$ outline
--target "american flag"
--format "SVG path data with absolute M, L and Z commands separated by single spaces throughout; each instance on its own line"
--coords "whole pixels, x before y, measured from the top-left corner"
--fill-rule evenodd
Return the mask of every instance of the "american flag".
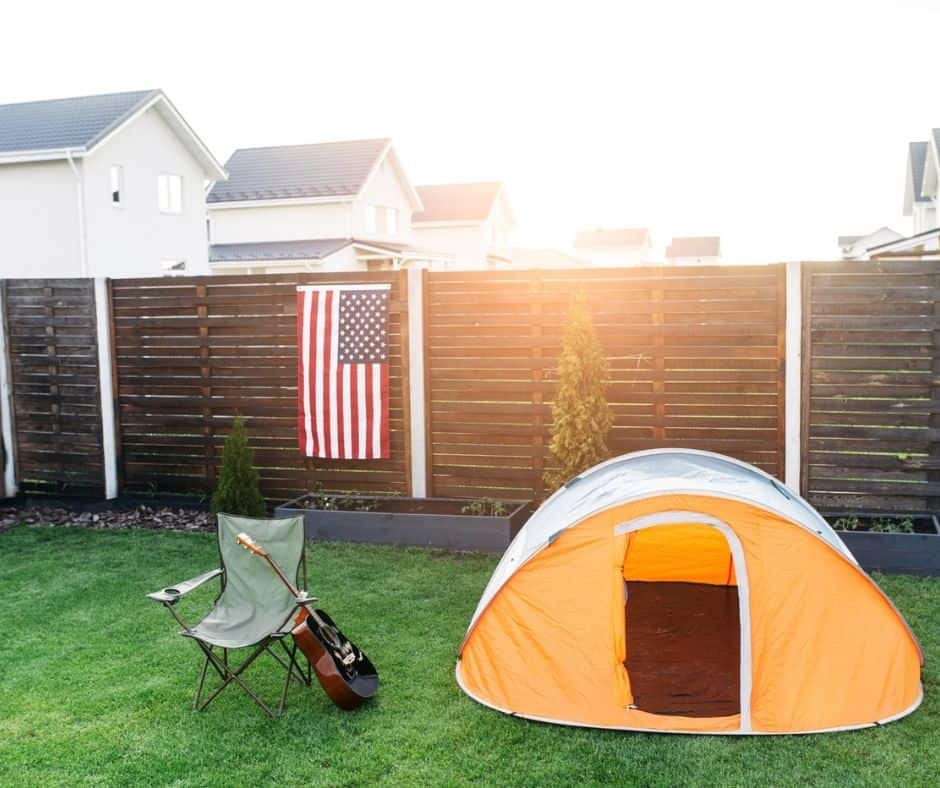
M 320 286 L 297 287 L 298 343 L 298 430 L 300 451 L 307 457 L 342 459 L 376 459 L 389 457 L 389 437 L 388 414 L 389 401 L 388 324 L 390 285 Z

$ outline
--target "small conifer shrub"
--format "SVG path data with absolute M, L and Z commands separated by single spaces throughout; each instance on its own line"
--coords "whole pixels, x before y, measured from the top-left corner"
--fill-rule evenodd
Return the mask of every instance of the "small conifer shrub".
M 589 313 L 583 290 L 575 295 L 568 312 L 558 366 L 558 385 L 552 405 L 552 435 L 549 447 L 556 466 L 545 471 L 544 480 L 549 493 L 553 491 L 572 478 L 608 457 L 606 439 L 612 424 L 612 415 L 605 396 L 608 364 Z
M 266 504 L 259 487 L 258 474 L 253 465 L 253 453 L 248 443 L 248 438 L 244 420 L 241 416 L 236 416 L 230 433 L 226 439 L 223 451 L 222 466 L 217 488 L 211 500 L 211 510 L 214 514 L 219 512 L 254 517 L 263 517 L 266 513 Z

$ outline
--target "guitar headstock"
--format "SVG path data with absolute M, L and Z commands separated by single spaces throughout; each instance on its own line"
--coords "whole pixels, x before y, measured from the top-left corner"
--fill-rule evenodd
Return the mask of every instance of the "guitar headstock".
M 263 557 L 267 557 L 268 555 L 267 551 L 253 540 L 245 532 L 237 534 L 236 538 L 236 542 L 251 553 Z

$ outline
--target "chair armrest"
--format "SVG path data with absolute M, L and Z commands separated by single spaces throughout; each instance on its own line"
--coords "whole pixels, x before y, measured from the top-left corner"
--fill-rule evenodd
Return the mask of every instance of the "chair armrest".
M 178 599 L 209 581 L 221 575 L 223 571 L 221 568 L 217 568 L 201 575 L 182 582 L 177 584 L 146 595 L 146 597 L 165 604 L 175 604 Z

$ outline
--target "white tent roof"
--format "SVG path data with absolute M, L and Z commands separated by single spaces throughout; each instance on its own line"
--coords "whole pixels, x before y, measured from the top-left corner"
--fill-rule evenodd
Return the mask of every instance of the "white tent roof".
M 667 494 L 705 495 L 743 501 L 773 512 L 815 534 L 855 564 L 856 560 L 829 524 L 801 497 L 768 474 L 753 466 L 715 453 L 685 449 L 657 449 L 624 455 L 596 466 L 570 481 L 547 500 L 524 525 L 502 557 L 481 598 L 468 631 L 498 591 L 520 567 L 559 534 L 597 512 L 631 501 Z

